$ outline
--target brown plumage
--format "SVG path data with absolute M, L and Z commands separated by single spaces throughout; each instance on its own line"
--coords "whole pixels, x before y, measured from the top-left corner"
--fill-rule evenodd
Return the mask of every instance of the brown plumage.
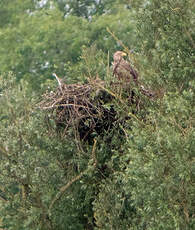
M 127 55 L 126 53 L 121 51 L 116 51 L 113 56 L 114 62 L 112 64 L 113 71 L 113 75 L 114 75 L 120 80 L 126 82 L 130 82 L 132 79 L 137 83 L 138 74 L 132 67 L 129 62 L 125 61 L 123 57 Z

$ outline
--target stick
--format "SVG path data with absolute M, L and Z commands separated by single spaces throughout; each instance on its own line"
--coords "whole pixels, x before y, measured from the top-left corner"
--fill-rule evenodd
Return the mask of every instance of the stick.
M 62 85 L 61 81 L 54 72 L 53 75 L 56 79 L 60 88 L 60 89 L 62 93 Z

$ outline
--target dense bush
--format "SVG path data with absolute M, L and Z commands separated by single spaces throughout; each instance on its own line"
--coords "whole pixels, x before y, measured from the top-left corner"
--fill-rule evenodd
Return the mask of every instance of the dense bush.
M 87 4 L 83 14 L 77 15 L 73 9 L 74 16 L 68 15 L 63 19 L 63 1 L 53 1 L 53 7 L 33 5 L 27 1 L 25 5 L 17 5 L 17 17 L 9 1 L 3 4 L 5 9 L 0 26 L 1 75 L 0 82 L 0 214 L 3 229 L 17 230 L 41 229 L 116 229 L 151 230 L 194 229 L 193 184 L 194 156 L 194 92 L 195 88 L 193 63 L 194 55 L 194 33 L 193 29 L 194 19 L 193 15 L 194 5 L 192 0 L 169 0 L 163 1 L 153 0 L 149 1 L 123 1 L 118 5 L 111 4 L 112 10 L 94 14 L 90 22 L 90 15 L 85 16 Z M 137 92 L 142 102 L 140 111 L 135 109 L 116 97 L 111 103 L 106 104 L 107 108 L 114 106 L 123 119 L 128 116 L 125 122 L 100 136 L 96 135 L 92 143 L 80 142 L 70 133 L 66 136 L 58 130 L 54 121 L 37 106 L 41 99 L 41 93 L 46 89 L 55 91 L 55 83 L 50 80 L 44 81 L 54 71 L 67 75 L 67 81 L 72 82 L 79 81 L 86 82 L 89 77 L 98 75 L 107 82 L 113 77 L 109 67 L 111 60 L 111 53 L 122 48 L 121 42 L 107 32 L 106 27 L 110 28 L 124 44 L 123 49 L 134 48 L 134 54 L 129 53 L 129 57 L 139 71 L 140 81 L 154 89 L 157 95 L 156 99 L 150 100 Z M 31 14 L 23 13 L 30 9 Z M 105 1 L 106 8 L 110 1 Z M 8 20 L 7 15 L 13 15 Z

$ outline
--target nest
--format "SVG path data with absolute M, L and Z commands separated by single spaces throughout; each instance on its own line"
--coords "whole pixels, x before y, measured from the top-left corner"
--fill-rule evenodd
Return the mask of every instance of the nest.
M 109 129 L 113 124 L 116 119 L 116 113 L 111 105 L 110 109 L 104 107 L 101 101 L 99 96 L 101 93 L 104 82 L 99 79 L 96 79 L 87 84 L 63 84 L 59 87 L 55 91 L 47 92 L 43 95 L 43 100 L 39 103 L 39 107 L 44 110 L 47 110 L 52 116 L 55 121 L 57 129 L 63 129 L 64 135 L 70 127 L 75 132 L 75 136 L 79 137 L 82 140 L 86 140 L 91 141 L 93 133 L 100 134 Z
M 91 80 L 88 84 L 61 84 L 59 80 L 56 75 L 59 85 L 59 86 L 55 91 L 47 92 L 43 95 L 43 100 L 39 103 L 39 107 L 44 110 L 51 115 L 50 118 L 54 119 L 56 124 L 57 130 L 63 130 L 63 134 L 66 135 L 70 134 L 69 130 L 73 131 L 77 140 L 82 140 L 86 141 L 93 142 L 94 135 L 101 135 L 114 127 L 120 126 L 121 119 L 117 113 L 113 105 L 108 108 L 106 104 L 111 102 L 113 98 L 117 95 L 121 96 L 121 92 L 125 93 L 125 99 L 128 107 L 134 104 L 135 109 L 134 113 L 137 113 L 140 109 L 141 102 L 139 96 L 137 96 L 128 84 L 115 83 L 111 82 L 110 88 L 112 88 L 112 91 L 107 91 L 104 87 L 105 82 L 97 78 L 95 80 Z M 154 98 L 154 94 L 152 91 L 146 90 L 142 85 L 139 87 L 140 93 L 150 98 Z M 130 119 L 130 117 L 126 117 L 122 120 Z M 112 92 L 117 94 L 113 97 Z

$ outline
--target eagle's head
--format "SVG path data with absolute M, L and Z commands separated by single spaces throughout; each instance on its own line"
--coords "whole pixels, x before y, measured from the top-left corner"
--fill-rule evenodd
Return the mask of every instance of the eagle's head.
M 126 56 L 128 55 L 124 52 L 122 51 L 118 51 L 114 53 L 113 58 L 115 62 L 116 62 L 122 59 L 124 55 L 125 56 Z

